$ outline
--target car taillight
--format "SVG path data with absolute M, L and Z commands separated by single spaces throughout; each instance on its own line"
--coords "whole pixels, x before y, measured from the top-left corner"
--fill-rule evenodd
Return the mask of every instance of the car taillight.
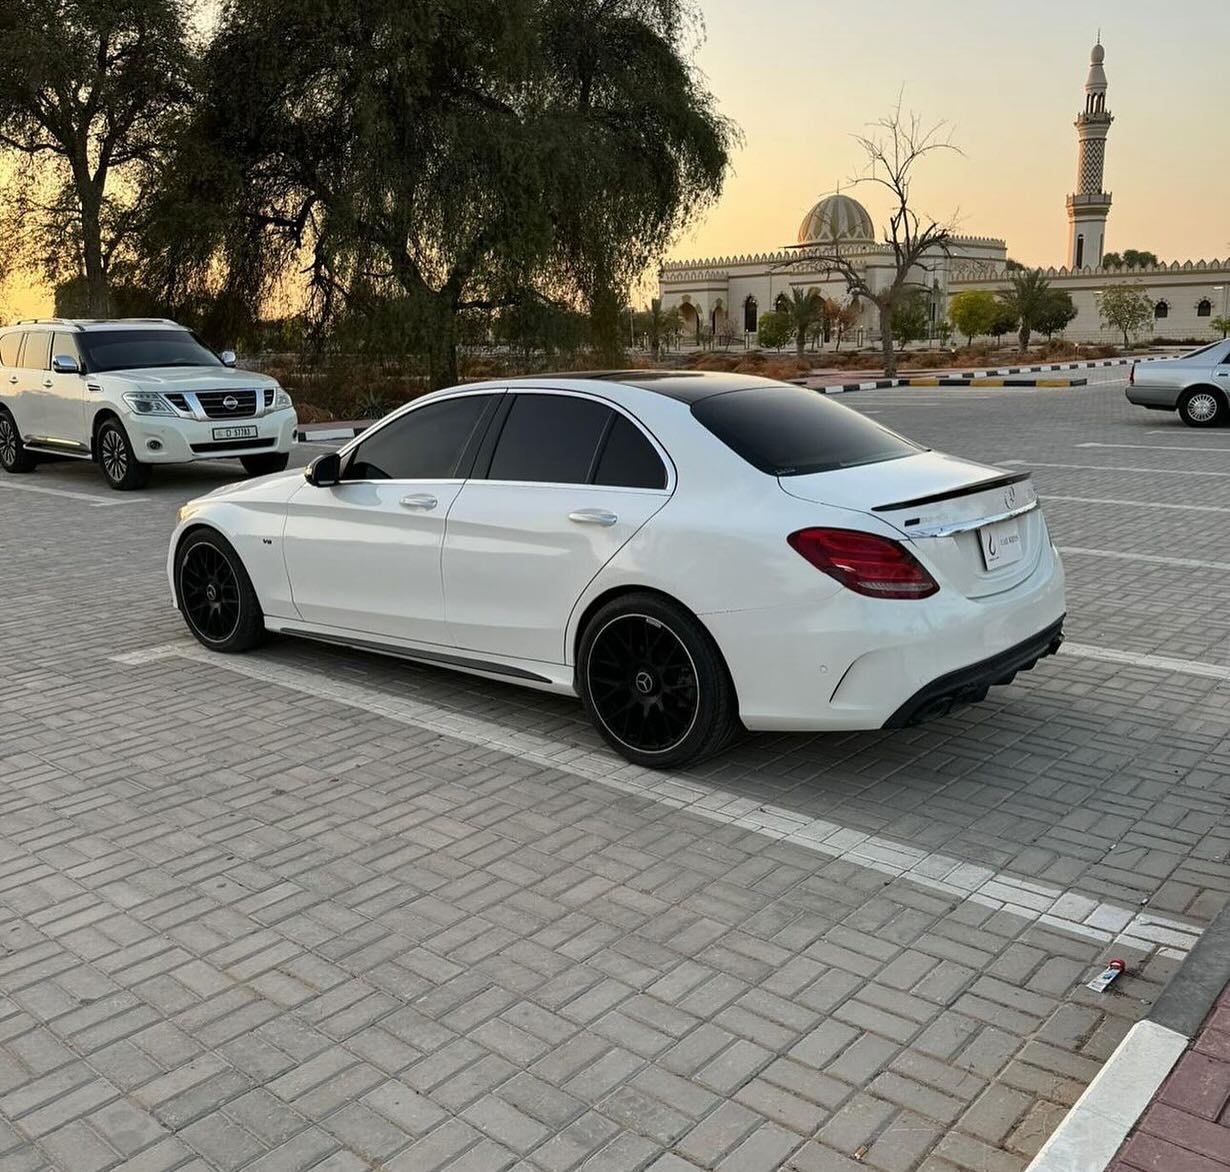
M 791 547 L 815 567 L 863 596 L 892 599 L 925 598 L 936 593 L 940 586 L 922 564 L 900 542 L 868 533 L 843 529 L 809 528 L 790 533 L 787 540 Z

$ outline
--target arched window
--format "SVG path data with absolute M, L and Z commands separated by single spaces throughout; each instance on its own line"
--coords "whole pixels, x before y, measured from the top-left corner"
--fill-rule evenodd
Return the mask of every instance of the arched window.
M 745 332 L 756 332 L 758 323 L 758 304 L 756 298 L 750 295 L 745 299 L 744 306 L 744 328 Z
M 779 312 L 783 312 L 787 310 L 789 306 L 789 300 L 784 292 L 778 295 L 775 302 L 775 310 Z
M 1212 306 L 1211 301 L 1207 298 L 1199 301 L 1197 308 L 1197 317 L 1207 317 L 1211 316 Z
M 1083 268 L 1084 250 L 1084 238 L 1083 234 L 1077 234 L 1074 268 L 1078 269 Z
M 1154 316 L 1156 320 L 1159 320 L 1168 318 L 1169 308 L 1168 303 L 1163 300 L 1157 302 L 1154 307 Z

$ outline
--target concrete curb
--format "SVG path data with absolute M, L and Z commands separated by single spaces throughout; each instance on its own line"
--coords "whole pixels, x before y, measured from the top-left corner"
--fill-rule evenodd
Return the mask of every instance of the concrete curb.
M 1186 1051 L 1223 990 L 1230 984 L 1230 902 L 1195 944 L 1146 1017 L 1134 1025 L 1031 1162 L 1025 1172 L 1104 1172 L 1173 1068 Z

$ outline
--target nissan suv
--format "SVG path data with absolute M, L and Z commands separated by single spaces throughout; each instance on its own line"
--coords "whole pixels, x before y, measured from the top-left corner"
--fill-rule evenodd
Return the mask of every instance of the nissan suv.
M 271 377 L 234 369 L 235 357 L 229 350 L 216 355 L 184 327 L 164 319 L 80 320 L 28 320 L 0 330 L 0 466 L 8 473 L 30 472 L 42 457 L 55 456 L 94 460 L 112 489 L 137 490 L 147 483 L 152 465 L 227 458 L 239 459 L 249 476 L 278 472 L 286 468 L 297 422 L 289 395 Z

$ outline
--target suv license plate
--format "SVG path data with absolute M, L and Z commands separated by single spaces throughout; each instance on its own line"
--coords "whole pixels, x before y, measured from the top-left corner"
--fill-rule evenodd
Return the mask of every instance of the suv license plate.
M 256 438 L 258 434 L 258 427 L 251 425 L 245 426 L 218 427 L 211 429 L 214 441 L 221 441 Z
M 978 535 L 986 568 L 990 571 L 1011 565 L 1021 560 L 1023 554 L 1019 521 L 1015 518 L 979 528 Z

